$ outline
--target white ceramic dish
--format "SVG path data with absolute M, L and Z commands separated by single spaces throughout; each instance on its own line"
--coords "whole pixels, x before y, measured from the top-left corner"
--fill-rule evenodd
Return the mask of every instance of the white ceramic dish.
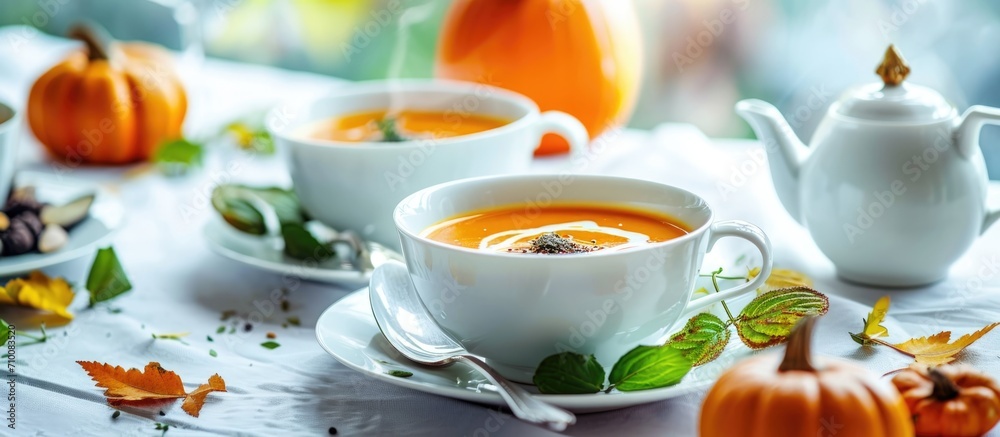
M 117 198 L 98 186 L 90 183 L 43 173 L 31 172 L 21 172 L 15 178 L 15 186 L 31 185 L 36 187 L 36 195 L 39 200 L 52 203 L 64 203 L 90 192 L 96 193 L 95 200 L 89 212 L 89 216 L 70 230 L 67 244 L 57 251 L 45 254 L 35 252 L 13 256 L 0 257 L 0 277 L 15 276 L 93 254 L 99 246 L 109 245 L 115 232 L 122 225 L 124 217 L 124 208 Z
M 361 271 L 351 267 L 342 266 L 337 260 L 333 259 L 317 264 L 294 259 L 284 255 L 280 247 L 267 237 L 260 237 L 244 234 L 234 229 L 218 217 L 214 217 L 203 227 L 203 235 L 210 248 L 217 253 L 232 260 L 260 269 L 283 275 L 292 276 L 306 280 L 328 283 L 360 286 L 368 282 L 372 273 L 371 269 Z M 402 256 L 393 252 L 387 251 L 382 253 L 386 256 L 384 260 L 393 259 L 401 261 Z M 372 259 L 375 266 L 381 264 L 380 260 Z
M 426 367 L 411 362 L 395 351 L 381 333 L 372 315 L 367 287 L 347 296 L 333 304 L 319 317 L 316 327 L 317 338 L 322 348 L 344 365 L 375 379 L 427 393 L 478 403 L 501 406 L 505 403 L 493 386 L 474 368 L 461 364 L 444 367 Z M 742 344 L 734 333 L 727 348 L 717 360 L 693 369 L 679 384 L 669 387 L 644 391 L 600 393 L 587 395 L 538 395 L 546 401 L 576 413 L 586 413 L 612 410 L 674 398 L 707 388 L 732 364 L 754 353 Z M 403 378 L 387 375 L 389 370 L 404 370 L 414 373 L 411 377 Z M 726 301 L 734 307 L 742 307 L 751 297 L 746 296 Z M 699 285 L 711 287 L 711 283 L 703 279 Z M 603 363 L 609 372 L 612 363 Z M 529 390 L 538 393 L 534 387 L 527 386 Z M 715 307 L 712 312 L 721 311 Z

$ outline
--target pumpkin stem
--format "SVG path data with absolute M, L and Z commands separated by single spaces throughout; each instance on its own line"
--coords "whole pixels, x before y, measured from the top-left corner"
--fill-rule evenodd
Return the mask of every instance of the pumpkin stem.
M 929 378 L 933 383 L 933 389 L 931 397 L 939 401 L 945 401 L 953 399 L 959 396 L 959 387 L 949 378 L 935 368 L 928 368 L 928 374 Z
M 811 362 L 811 340 L 813 328 L 818 318 L 815 316 L 807 316 L 800 320 L 789 336 L 783 359 L 778 369 L 780 371 L 815 371 L 816 369 Z
M 108 44 L 100 31 L 95 30 L 93 26 L 85 24 L 76 24 L 69 29 L 68 37 L 80 40 L 85 43 L 88 51 L 88 56 L 90 61 L 101 60 L 109 60 Z

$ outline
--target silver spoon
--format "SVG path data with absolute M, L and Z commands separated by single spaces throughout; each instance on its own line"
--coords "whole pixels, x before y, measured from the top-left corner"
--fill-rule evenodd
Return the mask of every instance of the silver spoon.
M 515 416 L 524 421 L 546 425 L 553 430 L 561 431 L 576 421 L 575 416 L 569 412 L 540 400 L 520 386 L 508 381 L 479 358 L 470 354 L 458 343 L 441 330 L 419 298 L 406 268 L 402 263 L 391 261 L 377 267 L 371 279 L 370 294 L 371 305 L 376 322 L 386 338 L 402 355 L 415 362 L 431 366 L 443 366 L 458 362 L 463 362 L 480 370 L 495 386 Z M 403 319 L 406 324 L 405 329 L 401 323 Z

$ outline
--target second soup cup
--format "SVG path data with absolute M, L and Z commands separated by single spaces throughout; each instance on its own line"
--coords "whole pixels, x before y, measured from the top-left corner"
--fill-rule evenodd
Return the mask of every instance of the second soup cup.
M 541 112 L 532 100 L 515 92 L 477 83 L 435 80 L 394 80 L 365 82 L 346 85 L 331 94 L 301 106 L 287 106 L 274 109 L 268 116 L 268 129 L 287 158 L 295 190 L 305 210 L 316 219 L 337 229 L 349 229 L 389 247 L 399 247 L 392 219 L 393 208 L 407 195 L 435 184 L 470 177 L 527 172 L 535 149 L 544 134 L 552 133 L 564 136 L 576 151 L 582 151 L 590 140 L 584 126 L 570 115 L 556 111 Z M 393 142 L 342 142 L 311 138 L 302 129 L 331 118 L 366 112 L 385 110 L 440 112 L 443 129 L 457 129 L 472 116 L 483 116 L 510 121 L 497 128 L 454 137 Z

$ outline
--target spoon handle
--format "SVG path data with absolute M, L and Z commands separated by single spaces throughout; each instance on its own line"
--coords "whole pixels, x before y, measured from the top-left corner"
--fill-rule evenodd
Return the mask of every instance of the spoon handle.
M 507 380 L 479 358 L 469 355 L 457 355 L 453 360 L 463 362 L 477 368 L 496 386 L 499 393 L 504 399 L 515 416 L 522 420 L 534 423 L 543 424 L 556 431 L 563 431 L 567 426 L 575 423 L 576 418 L 572 413 L 550 404 L 539 399 L 520 386 Z

